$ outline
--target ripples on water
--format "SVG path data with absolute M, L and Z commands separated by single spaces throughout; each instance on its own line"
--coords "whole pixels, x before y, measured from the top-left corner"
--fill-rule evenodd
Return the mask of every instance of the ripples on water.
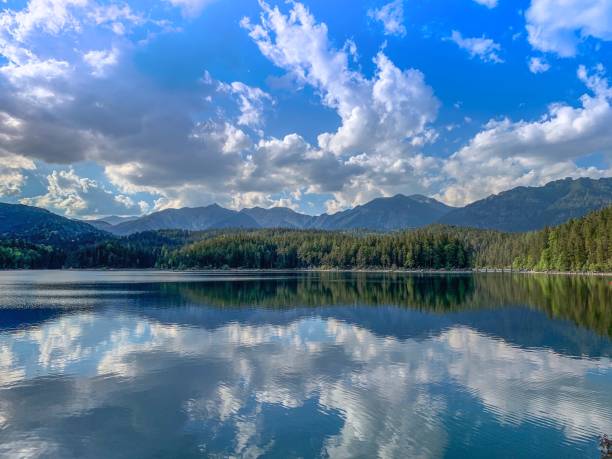
M 597 437 L 612 432 L 612 291 L 606 278 L 489 275 L 473 276 L 432 276 L 294 273 L 242 274 L 128 272 L 9 272 L 0 274 L 0 457 L 417 457 L 598 458 Z

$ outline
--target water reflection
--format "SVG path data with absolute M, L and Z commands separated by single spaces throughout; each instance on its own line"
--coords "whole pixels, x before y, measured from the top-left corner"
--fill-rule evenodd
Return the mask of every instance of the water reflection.
M 138 296 L 149 306 L 151 299 L 164 306 L 199 304 L 223 308 L 261 307 L 269 309 L 285 309 L 305 306 L 312 307 L 346 305 L 391 305 L 429 312 L 443 313 L 487 310 L 519 305 L 542 311 L 552 318 L 570 320 L 601 335 L 612 337 L 612 280 L 606 277 L 584 276 L 557 276 L 514 274 L 454 275 L 408 275 L 397 273 L 377 273 L 293 272 L 265 274 L 254 272 L 232 272 L 186 273 L 146 271 L 110 272 L 83 271 L 77 272 L 56 271 L 38 272 L 21 272 L 13 271 L 0 274 L 0 308 L 60 308 L 71 309 L 116 304 L 118 299 L 126 300 Z
M 537 284 L 518 280 L 525 288 L 492 286 L 490 278 L 413 278 L 374 276 L 370 282 L 337 275 L 322 280 L 310 275 L 289 278 L 173 284 L 141 283 L 62 284 L 54 314 L 7 326 L 0 334 L 0 454 L 9 457 L 151 457 L 229 456 L 250 457 L 490 457 L 493 450 L 496 457 L 597 457 L 596 436 L 612 430 L 612 367 L 609 340 L 593 331 L 578 328 L 570 322 L 548 319 L 560 310 L 553 308 L 538 303 Z M 16 311 L 21 297 L 35 305 L 27 310 L 45 310 L 39 291 L 45 291 L 51 307 L 54 301 L 46 286 L 20 286 L 5 284 L 2 288 L 16 291 L 0 316 Z M 84 294 L 80 307 L 67 310 L 65 299 L 93 289 L 104 292 L 98 297 Z M 441 297 L 431 293 L 432 282 Z
M 277 279 L 253 279 L 246 281 L 217 281 L 211 284 L 164 284 L 163 288 L 173 295 L 177 293 L 192 302 L 226 307 L 257 306 L 280 308 L 301 306 L 340 305 L 397 305 L 425 311 L 443 313 L 524 305 L 546 312 L 550 317 L 567 319 L 602 334 L 612 336 L 612 286 L 606 278 L 583 276 L 555 276 L 514 274 L 458 275 L 406 275 L 395 273 L 370 274 L 366 273 L 311 273 L 306 275 Z

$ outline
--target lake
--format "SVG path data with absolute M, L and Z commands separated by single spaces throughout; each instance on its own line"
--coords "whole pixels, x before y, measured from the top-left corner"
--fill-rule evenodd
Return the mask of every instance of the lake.
M 17 271 L 0 273 L 0 457 L 109 458 L 188 457 L 537 458 L 599 458 L 598 436 L 612 433 L 612 278 L 600 277 L 492 274 L 422 275 L 383 273 L 177 272 Z

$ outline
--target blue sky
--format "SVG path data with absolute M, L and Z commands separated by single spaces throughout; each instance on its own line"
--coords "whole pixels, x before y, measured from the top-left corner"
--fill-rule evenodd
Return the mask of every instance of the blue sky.
M 612 176 L 612 91 L 608 82 L 612 56 L 612 0 L 453 0 L 334 1 L 178 0 L 118 2 L 87 0 L 7 0 L 0 15 L 0 200 L 41 206 L 72 217 L 139 214 L 170 207 L 206 205 L 215 202 L 231 208 L 284 205 L 306 213 L 334 212 L 382 196 L 421 193 L 458 206 L 519 185 L 538 185 L 569 176 Z

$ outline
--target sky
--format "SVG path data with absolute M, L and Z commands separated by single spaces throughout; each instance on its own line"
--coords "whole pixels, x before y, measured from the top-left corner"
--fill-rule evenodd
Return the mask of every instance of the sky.
M 118 215 L 138 215 L 168 208 L 217 204 L 230 208 L 285 206 L 309 214 L 340 211 L 382 196 L 423 194 L 457 207 L 517 186 L 537 186 L 566 177 L 612 177 L 612 0 L 399 0 L 387 1 L 161 0 L 107 1 L 97 0 L 0 0 L 0 201 L 40 206 L 75 219 Z

